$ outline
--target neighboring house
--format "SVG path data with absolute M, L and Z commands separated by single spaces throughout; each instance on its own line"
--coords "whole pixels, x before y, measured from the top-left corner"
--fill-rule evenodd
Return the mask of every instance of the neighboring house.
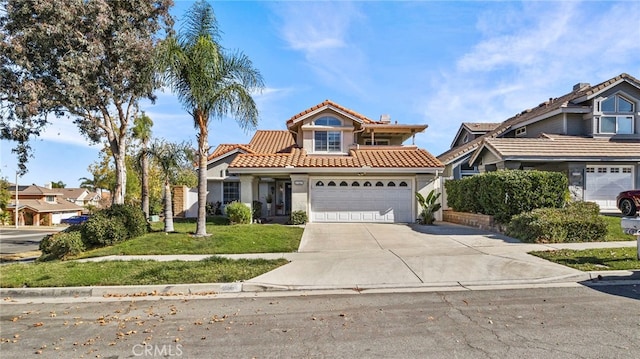
M 428 152 L 413 145 L 402 145 L 405 141 L 426 129 L 428 125 L 404 125 L 391 122 L 389 116 L 382 116 L 380 121 L 374 121 L 358 113 L 327 100 L 292 117 L 286 122 L 287 130 L 258 130 L 248 144 L 220 144 L 208 158 L 208 202 L 226 204 L 236 200 L 251 206 L 253 201 L 263 202 L 263 216 L 287 215 L 294 211 L 306 211 L 311 222 L 414 222 L 419 212 L 414 192 L 425 193 L 436 185 L 434 180 L 444 167 L 440 161 Z M 273 198 L 273 204 L 267 210 L 266 197 Z
M 506 169 L 534 169 L 564 172 L 568 177 L 571 195 L 574 199 L 597 202 L 603 211 L 616 210 L 615 197 L 621 191 L 640 187 L 640 81 L 626 73 L 616 77 L 594 86 L 584 83 L 576 84 L 571 92 L 557 98 L 551 98 L 532 109 L 525 110 L 479 137 L 465 143 L 454 141 L 452 148 L 437 157 L 446 165 L 444 176 L 457 179 L 469 174 Z M 464 123 L 457 136 L 464 130 Z
M 70 202 L 71 202 L 83 207 L 89 205 L 98 207 L 100 205 L 101 195 L 96 192 L 91 192 L 84 188 L 61 188 L 57 190 L 60 190 L 63 194 L 63 198 Z
M 35 185 L 23 186 L 18 185 L 18 221 L 20 225 L 31 225 L 35 226 L 60 224 L 62 219 L 81 214 L 83 208 L 64 199 L 62 189 L 54 189 Z M 15 218 L 16 198 L 16 191 L 13 189 L 10 203 L 6 209 L 11 213 L 11 218 Z

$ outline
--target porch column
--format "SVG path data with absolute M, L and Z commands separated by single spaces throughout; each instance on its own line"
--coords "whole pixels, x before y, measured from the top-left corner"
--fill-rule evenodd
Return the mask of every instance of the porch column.
M 291 211 L 302 211 L 306 212 L 308 216 L 310 215 L 309 210 L 309 181 L 309 174 L 290 174 L 291 182 Z
M 252 208 L 253 194 L 254 180 L 254 176 L 250 175 L 240 175 L 240 202 L 241 202 L 250 208 Z

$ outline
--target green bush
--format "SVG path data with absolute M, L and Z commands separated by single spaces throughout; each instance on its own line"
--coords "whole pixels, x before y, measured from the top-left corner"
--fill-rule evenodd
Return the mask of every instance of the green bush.
M 127 231 L 127 239 L 141 236 L 147 233 L 147 221 L 141 208 L 137 206 L 126 204 L 115 204 L 105 210 L 110 218 L 119 218 L 124 225 Z
M 88 247 L 97 247 L 111 245 L 117 242 L 126 240 L 130 238 L 127 233 L 127 229 L 121 218 L 114 217 L 110 217 L 105 209 L 96 213 L 80 226 L 83 240 Z
M 494 216 L 495 220 L 501 223 L 508 223 L 512 216 L 538 208 L 559 208 L 563 206 L 568 192 L 568 182 L 566 176 L 562 173 L 556 172 L 513 170 L 502 170 L 482 174 L 457 180 L 446 181 L 445 185 L 447 192 L 447 204 L 456 211 L 463 212 L 479 213 Z
M 307 214 L 305 211 L 299 210 L 297 211 L 292 211 L 290 217 L 290 224 L 295 225 L 300 225 L 305 224 L 308 220 Z
M 226 206 L 225 209 L 226 214 L 232 224 L 247 224 L 251 223 L 252 217 L 252 212 L 250 208 L 242 203 L 237 201 L 234 201 Z
M 65 259 L 69 256 L 73 256 L 78 254 L 85 250 L 85 246 L 82 240 L 81 233 L 78 229 L 70 229 L 78 226 L 74 226 L 67 230 L 45 236 L 39 244 L 39 248 L 43 255 L 38 259 L 42 261 L 57 259 Z
M 604 240 L 608 230 L 606 221 L 599 214 L 599 207 L 597 213 L 593 206 L 584 202 L 570 203 L 566 208 L 550 208 L 538 209 L 514 216 L 507 227 L 507 235 L 517 238 L 525 242 L 538 243 L 586 242 Z

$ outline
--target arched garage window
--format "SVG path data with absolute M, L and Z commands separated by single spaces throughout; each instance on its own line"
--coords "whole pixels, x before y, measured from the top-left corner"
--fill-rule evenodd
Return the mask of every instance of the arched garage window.
M 387 186 L 390 187 L 394 187 L 397 185 L 392 181 L 390 181 Z
M 379 180 L 376 184 L 376 187 L 382 187 L 385 185 L 381 182 Z
M 336 183 L 334 181 L 330 181 L 328 184 L 328 186 L 336 186 Z
M 316 181 L 316 186 L 319 187 L 324 186 L 324 183 L 322 181 L 318 181 L 317 183 Z
M 360 186 L 359 182 L 355 181 L 350 185 L 353 187 L 358 187 Z
M 348 186 L 348 183 L 346 181 L 342 181 L 340 184 L 341 187 Z
M 368 181 L 367 181 L 362 185 L 365 187 L 369 187 L 373 185 Z
M 402 181 L 403 182 L 400 182 L 399 186 L 402 187 L 406 187 L 408 186 L 406 182 Z

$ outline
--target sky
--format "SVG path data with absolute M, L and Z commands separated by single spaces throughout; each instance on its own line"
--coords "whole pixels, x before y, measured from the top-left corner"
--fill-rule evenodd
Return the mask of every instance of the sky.
M 640 79 L 640 1 L 487 1 L 282 1 L 211 1 L 222 32 L 221 44 L 230 51 L 241 51 L 251 59 L 264 78 L 265 90 L 254 95 L 260 114 L 258 129 L 284 130 L 290 117 L 328 99 L 375 120 L 385 113 L 401 124 L 428 124 L 427 131 L 416 135 L 415 144 L 436 156 L 448 150 L 462 122 L 501 122 L 524 110 L 571 91 L 574 84 L 582 82 L 597 84 L 625 72 Z M 53 119 L 46 132 L 32 141 L 35 152 L 27 165 L 28 173 L 18 179 L 19 184 L 39 184 L 61 181 L 68 187 L 78 187 L 82 177 L 92 177 L 86 168 L 97 160 L 101 146 L 90 146 L 69 119 Z M 153 137 L 173 142 L 188 142 L 197 148 L 196 133 L 192 119 L 174 95 L 166 91 L 158 91 L 156 103 L 143 102 L 140 107 L 154 120 Z M 249 143 L 254 131 L 241 129 L 232 118 L 211 121 L 209 139 L 211 151 L 220 143 Z M 0 176 L 15 181 L 16 157 L 10 152 L 15 143 L 2 140 Z M 172 11 L 178 23 L 193 1 L 177 1 Z

